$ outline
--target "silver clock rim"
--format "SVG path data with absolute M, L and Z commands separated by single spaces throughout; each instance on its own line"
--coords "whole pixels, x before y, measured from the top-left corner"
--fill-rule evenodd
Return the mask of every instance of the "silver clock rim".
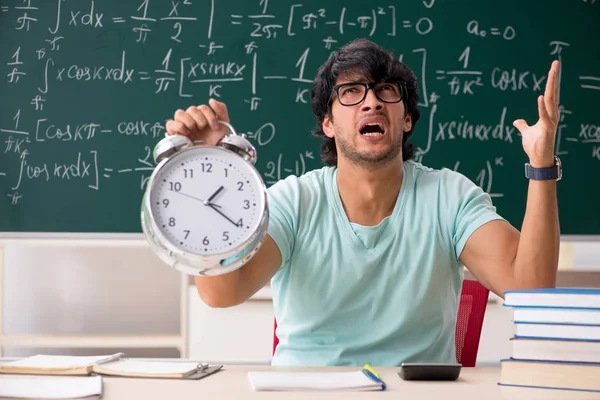
M 234 270 L 240 262 L 251 258 L 260 246 L 266 235 L 268 219 L 268 210 L 266 186 L 262 177 L 253 164 L 246 164 L 259 183 L 261 192 L 261 203 L 260 208 L 257 212 L 258 220 L 250 235 L 242 243 L 227 251 L 208 254 L 203 254 L 183 249 L 162 233 L 154 218 L 153 207 L 151 200 L 152 196 L 156 189 L 153 184 L 159 174 L 163 171 L 166 164 L 181 158 L 189 156 L 188 152 L 195 152 L 204 148 L 225 152 L 230 155 L 239 156 L 230 150 L 217 146 L 194 146 L 182 150 L 168 158 L 163 160 L 157 165 L 148 181 L 142 204 L 142 229 L 154 249 L 162 260 L 174 267 L 173 263 L 179 263 L 178 269 L 187 269 L 186 272 L 196 275 L 207 275 L 211 273 L 202 273 L 203 269 L 208 270 L 221 264 L 223 268 L 218 273 L 224 273 L 224 269 Z M 243 256 L 238 260 L 234 260 L 232 264 L 223 265 L 223 261 L 241 254 Z

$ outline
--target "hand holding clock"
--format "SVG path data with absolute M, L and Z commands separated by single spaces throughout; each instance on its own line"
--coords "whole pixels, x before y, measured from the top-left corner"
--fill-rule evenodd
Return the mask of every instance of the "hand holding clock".
M 230 123 L 226 105 L 211 98 L 209 103 L 176 111 L 173 119 L 166 122 L 167 137 L 161 140 L 157 146 L 155 158 L 163 160 L 154 171 L 144 197 L 142 220 L 143 229 L 154 250 L 177 269 L 192 275 L 219 275 L 232 272 L 248 262 L 262 244 L 266 233 L 268 216 L 266 189 L 262 178 L 254 166 L 256 154 L 252 145 L 243 135 L 238 135 Z M 206 208 L 210 208 L 219 215 L 211 214 Z M 183 140 L 179 135 L 188 137 L 191 141 Z M 250 160 L 242 154 L 251 154 Z M 213 188 L 208 194 L 206 188 Z M 198 202 L 206 207 L 198 207 Z
M 166 122 L 166 130 L 169 135 L 181 135 L 186 136 L 193 141 L 201 141 L 207 145 L 216 145 L 228 132 L 228 128 L 224 125 L 218 123 L 218 121 L 230 122 L 227 108 L 225 104 L 214 99 L 210 99 L 208 105 L 204 104 L 197 106 L 190 106 L 185 111 L 180 109 L 175 112 L 173 119 Z

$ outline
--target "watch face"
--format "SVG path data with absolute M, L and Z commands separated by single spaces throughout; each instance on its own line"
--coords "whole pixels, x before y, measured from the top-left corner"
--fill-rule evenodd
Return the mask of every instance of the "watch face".
M 161 233 L 176 246 L 187 252 L 204 255 L 220 254 L 232 250 L 244 243 L 258 229 L 265 208 L 264 185 L 256 170 L 239 156 L 228 150 L 216 147 L 208 147 L 198 146 L 174 155 L 161 168 L 153 179 L 150 191 L 151 213 Z

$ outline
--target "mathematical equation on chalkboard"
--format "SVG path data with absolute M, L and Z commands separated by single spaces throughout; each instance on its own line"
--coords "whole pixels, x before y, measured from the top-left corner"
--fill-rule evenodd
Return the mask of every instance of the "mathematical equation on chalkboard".
M 195 98 L 221 98 L 226 91 L 235 91 L 237 97 L 228 104 L 262 116 L 242 130 L 259 149 L 268 149 L 269 159 L 263 160 L 261 172 L 268 185 L 291 175 L 301 175 L 319 165 L 318 148 L 296 148 L 278 151 L 277 139 L 289 129 L 265 110 L 267 91 L 272 98 L 272 85 L 289 88 L 277 94 L 279 101 L 308 108 L 314 67 L 325 60 L 323 56 L 354 37 L 366 37 L 374 40 L 410 37 L 416 45 L 397 56 L 414 70 L 419 80 L 420 106 L 425 117 L 420 126 L 422 139 L 415 148 L 415 160 L 423 163 L 434 148 L 450 143 L 470 142 L 515 144 L 515 151 L 521 151 L 519 135 L 508 116 L 519 112 L 507 104 L 495 106 L 493 121 L 473 115 L 454 115 L 444 112 L 449 103 L 472 97 L 484 90 L 488 93 L 543 94 L 547 69 L 481 65 L 471 42 L 465 42 L 460 51 L 441 64 L 429 45 L 419 46 L 419 36 L 428 44 L 427 37 L 440 29 L 448 29 L 449 22 L 436 19 L 435 9 L 441 5 L 434 0 L 416 2 L 409 17 L 401 4 L 340 4 L 318 6 L 300 3 L 283 6 L 264 0 L 249 1 L 239 10 L 225 7 L 218 9 L 219 2 L 212 0 L 132 1 L 111 6 L 102 1 L 84 0 L 75 2 L 30 0 L 0 0 L 0 22 L 3 34 L 11 34 L 9 45 L 3 44 L 0 54 L 4 83 L 2 96 L 14 96 L 22 100 L 7 102 L 0 116 L 0 151 L 4 160 L 0 165 L 0 186 L 13 206 L 29 194 L 27 188 L 31 181 L 70 181 L 88 190 L 98 191 L 124 176 L 135 175 L 142 192 L 153 170 L 152 145 L 165 135 L 165 117 L 149 114 L 145 118 L 107 117 L 99 110 L 99 116 L 85 121 L 65 121 L 48 110 L 50 104 L 72 101 L 61 96 L 64 87 L 75 85 L 82 96 L 93 96 L 99 85 L 109 85 L 120 93 L 142 93 L 148 98 L 170 95 L 193 104 Z M 578 118 L 576 110 L 561 102 L 556 148 L 558 155 L 567 154 L 575 146 L 600 163 L 600 122 Z M 484 41 L 488 47 L 525 39 L 517 26 L 510 21 L 500 24 L 468 18 L 452 27 L 474 43 Z M 79 57 L 73 36 L 89 37 L 91 42 L 116 31 L 119 39 L 134 44 L 98 50 L 110 55 L 104 64 L 88 57 Z M 505 155 L 499 153 L 478 164 L 471 178 L 493 197 L 504 196 L 494 186 L 494 174 L 503 168 Z M 129 159 L 115 158 L 94 144 L 106 138 L 140 139 L 136 151 Z M 597 65 L 589 65 L 589 72 L 579 74 L 568 83 L 580 90 L 600 93 L 600 76 Z M 568 58 L 572 43 L 555 38 L 545 43 L 544 55 L 561 60 Z M 273 54 L 263 50 L 267 43 L 278 44 L 293 56 L 280 63 L 273 62 Z M 87 144 L 54 153 L 43 146 L 57 143 Z M 459 171 L 468 160 L 457 158 L 445 166 Z M 594 12 L 600 7 L 600 0 L 580 0 Z M 140 59 L 140 52 L 148 48 L 160 56 Z M 285 43 L 291 38 L 305 44 L 290 49 Z M 185 44 L 187 53 L 176 50 Z M 171 116 L 176 108 L 165 110 Z

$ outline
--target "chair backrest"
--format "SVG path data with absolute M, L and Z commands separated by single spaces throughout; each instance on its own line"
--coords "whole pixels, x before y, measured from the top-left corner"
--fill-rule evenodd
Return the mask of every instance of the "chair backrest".
M 456 353 L 457 361 L 465 367 L 475 367 L 484 317 L 488 302 L 489 290 L 479 282 L 474 280 L 463 280 L 462 290 L 458 309 L 455 336 Z
M 457 361 L 464 367 L 475 367 L 483 322 L 488 300 L 489 290 L 477 281 L 473 280 L 464 280 L 458 310 L 455 336 L 456 354 Z M 274 323 L 273 354 L 275 353 L 279 340 L 276 333 L 277 323 L 275 318 Z

